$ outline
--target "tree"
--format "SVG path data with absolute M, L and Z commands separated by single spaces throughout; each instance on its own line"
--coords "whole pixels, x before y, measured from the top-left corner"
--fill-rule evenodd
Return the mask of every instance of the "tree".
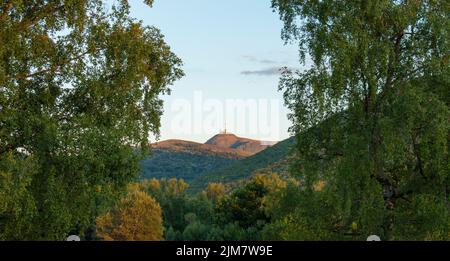
M 146 192 L 157 200 L 163 209 L 164 227 L 168 229 L 172 228 L 172 230 L 182 233 L 187 224 L 185 218 L 185 214 L 190 213 L 189 199 L 187 196 L 185 191 L 188 186 L 184 180 L 172 178 L 168 180 L 164 178 L 159 180 L 155 179 L 148 180 L 141 183 L 143 188 Z
M 265 212 L 264 198 L 269 192 L 268 188 L 261 182 L 257 179 L 253 179 L 243 187 L 238 189 L 228 196 L 222 198 L 217 204 L 216 209 L 218 216 L 218 223 L 223 225 L 236 222 L 240 226 L 245 229 L 252 227 L 260 227 L 270 219 Z
M 215 201 L 221 198 L 225 193 L 225 186 L 221 183 L 208 183 L 207 187 L 206 188 L 202 193 L 204 195 L 210 200 Z
M 208 199 L 204 193 L 200 193 L 197 195 L 191 195 L 186 192 L 188 185 L 181 179 L 172 178 L 168 180 L 164 178 L 159 180 L 157 179 L 146 180 L 132 186 L 146 192 L 157 200 L 161 206 L 164 219 L 165 240 L 207 240 L 214 220 L 214 205 L 215 201 Z
M 163 239 L 163 230 L 161 209 L 158 203 L 151 197 L 144 192 L 135 190 L 131 190 L 127 196 L 122 199 L 114 210 L 98 217 L 97 220 L 97 235 L 105 240 L 137 241 L 140 240 L 150 241 Z
M 8 170 L 8 154 L 17 159 L 25 157 L 33 157 L 33 173 L 21 187 L 27 196 L 18 205 L 32 205 L 35 211 L 30 226 L 20 239 L 63 239 L 70 233 L 83 235 L 86 228 L 92 225 L 98 213 L 109 206 L 114 200 L 124 191 L 126 184 L 135 179 L 139 169 L 138 161 L 147 153 L 148 137 L 150 133 L 158 135 L 163 105 L 159 95 L 170 93 L 169 86 L 183 75 L 180 59 L 172 52 L 157 28 L 145 26 L 129 17 L 129 6 L 127 1 L 118 1 L 109 13 L 104 8 L 104 1 L 98 0 L 73 1 L 69 0 L 41 1 L 26 1 L 6 0 L 0 8 L 0 162 L 0 172 L 15 176 L 19 173 Z M 9 217 L 0 219 L 0 228 L 9 227 L 15 223 L 10 214 L 0 213 Z M 3 229 L 0 238 L 9 237 Z
M 183 236 L 183 240 L 190 241 L 201 241 L 208 240 L 208 234 L 210 233 L 211 229 L 210 225 L 204 224 L 198 220 L 197 216 L 193 213 L 189 213 L 185 215 L 185 218 L 188 224 L 185 228 L 182 235 Z
M 428 234 L 439 235 L 443 238 L 449 238 L 449 200 L 450 190 L 448 152 L 450 124 L 449 98 L 450 74 L 449 56 L 450 50 L 450 3 L 446 1 L 383 0 L 379 1 L 295 1 L 273 0 L 272 5 L 279 13 L 284 25 L 282 36 L 287 41 L 299 41 L 301 61 L 311 60 L 309 68 L 303 72 L 284 72 L 280 82 L 287 106 L 291 109 L 292 130 L 297 136 L 297 154 L 293 173 L 302 177 L 305 191 L 309 192 L 307 197 L 314 197 L 319 194 L 335 208 L 333 217 L 316 216 L 316 218 L 328 218 L 333 231 L 338 234 L 348 233 L 351 228 L 358 228 L 362 238 L 365 233 L 380 233 L 384 239 L 397 239 L 406 238 L 413 225 L 415 229 L 414 239 L 426 239 Z M 418 220 L 424 221 L 423 213 L 434 215 L 439 212 L 441 225 L 430 227 L 425 223 L 412 223 Z M 324 181 L 326 185 L 323 192 L 315 193 L 313 187 L 318 181 Z M 427 230 L 416 229 L 425 225 Z M 407 219 L 395 219 L 406 215 Z
M 32 230 L 32 221 L 36 214 L 36 207 L 33 198 L 28 188 L 31 182 L 33 176 L 36 172 L 35 162 L 32 157 L 25 158 L 15 157 L 12 153 L 4 154 L 0 161 L 0 220 L 5 220 L 8 222 L 0 222 L 0 240 L 20 240 Z

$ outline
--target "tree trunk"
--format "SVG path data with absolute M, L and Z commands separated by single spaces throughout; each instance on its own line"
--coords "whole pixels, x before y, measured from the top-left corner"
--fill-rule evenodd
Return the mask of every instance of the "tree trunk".
M 384 161 L 382 153 L 380 151 L 380 147 L 382 143 L 382 138 L 377 131 L 377 118 L 374 112 L 371 117 L 367 117 L 371 120 L 371 138 L 369 142 L 369 156 L 372 162 L 373 170 L 373 174 L 372 175 L 382 187 L 383 196 L 384 202 L 384 208 L 383 229 L 383 236 L 384 240 L 389 240 L 391 237 L 391 233 L 393 228 L 394 222 L 395 194 L 395 189 L 391 182 L 385 174 L 384 169 Z
M 394 224 L 394 211 L 395 207 L 394 190 L 392 186 L 386 184 L 386 185 L 383 186 L 384 202 L 385 211 L 384 215 L 383 226 L 383 232 L 385 240 L 390 240 L 391 238 L 392 231 Z

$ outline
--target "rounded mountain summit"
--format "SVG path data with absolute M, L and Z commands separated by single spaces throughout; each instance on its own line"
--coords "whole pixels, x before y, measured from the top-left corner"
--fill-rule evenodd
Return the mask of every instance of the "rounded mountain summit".
M 277 142 L 262 141 L 239 137 L 234 134 L 228 133 L 221 133 L 214 136 L 204 143 L 211 145 L 222 148 L 227 148 L 244 151 L 251 155 L 255 154 L 265 149 L 270 146 L 274 145 Z

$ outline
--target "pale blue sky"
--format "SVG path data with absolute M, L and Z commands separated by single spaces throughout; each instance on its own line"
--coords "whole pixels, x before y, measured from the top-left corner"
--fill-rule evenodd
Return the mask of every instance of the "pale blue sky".
M 131 15 L 147 25 L 153 25 L 159 28 L 165 36 L 166 41 L 172 49 L 184 62 L 183 68 L 186 76 L 172 85 L 172 95 L 164 97 L 165 103 L 165 111 L 162 118 L 161 139 L 175 138 L 205 142 L 211 135 L 211 131 L 198 131 L 181 131 L 174 122 L 178 112 L 173 110 L 174 103 L 180 99 L 186 99 L 193 103 L 195 91 L 201 91 L 202 99 L 215 99 L 225 104 L 226 99 L 253 99 L 257 101 L 275 99 L 279 101 L 278 120 L 273 120 L 276 124 L 277 134 L 272 130 L 270 134 L 248 129 L 238 125 L 232 115 L 227 115 L 227 124 L 233 133 L 250 138 L 265 139 L 283 139 L 288 137 L 287 128 L 291 125 L 286 117 L 288 110 L 283 106 L 282 93 L 277 91 L 279 76 L 275 69 L 284 66 L 295 68 L 301 68 L 298 59 L 298 48 L 294 45 L 285 45 L 280 36 L 282 25 L 277 13 L 272 12 L 269 0 L 155 0 L 153 8 L 147 7 L 142 1 L 132 0 L 131 5 Z M 200 123 L 193 120 L 194 116 L 189 120 L 192 125 Z M 258 114 L 263 113 L 258 106 Z M 217 120 L 222 122 L 223 118 Z

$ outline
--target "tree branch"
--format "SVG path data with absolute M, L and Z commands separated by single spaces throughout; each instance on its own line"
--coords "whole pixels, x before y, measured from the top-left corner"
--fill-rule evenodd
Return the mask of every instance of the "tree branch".
M 395 65 L 399 60 L 401 50 L 400 46 L 401 42 L 402 39 L 405 34 L 403 30 L 397 34 L 394 38 L 393 40 L 395 40 L 394 45 L 394 53 L 393 57 L 390 58 L 388 64 L 388 68 L 386 81 L 377 100 L 377 106 L 378 108 L 379 104 L 384 98 L 391 87 L 393 83 L 394 75 L 394 71 Z
M 420 175 L 426 180 L 428 179 L 424 173 L 422 160 L 418 152 L 416 141 L 415 142 L 416 138 L 414 135 L 412 135 L 413 151 L 417 160 L 417 167 L 419 170 Z
M 6 152 L 10 151 L 14 149 L 13 145 L 9 145 L 11 144 L 5 146 L 1 148 L 0 149 L 0 155 Z
M 88 53 L 88 51 L 86 51 L 82 53 L 65 61 L 63 61 L 59 63 L 53 65 L 48 68 L 37 71 L 32 73 L 26 74 L 19 74 L 14 77 L 15 79 L 20 80 L 32 77 L 45 73 L 50 72 L 54 72 L 60 70 L 61 68 L 62 67 L 73 61 L 80 59 Z
M 8 3 L 4 6 L 3 11 L 0 17 L 0 21 L 4 21 L 8 15 L 9 11 L 12 9 L 13 5 L 10 1 L 9 3 Z
M 51 3 L 44 6 L 45 7 L 41 7 L 35 6 L 16 26 L 16 30 L 24 30 L 34 25 L 47 16 L 48 14 L 63 10 L 66 6 L 64 5 L 55 6 L 55 2 L 51 2 Z

